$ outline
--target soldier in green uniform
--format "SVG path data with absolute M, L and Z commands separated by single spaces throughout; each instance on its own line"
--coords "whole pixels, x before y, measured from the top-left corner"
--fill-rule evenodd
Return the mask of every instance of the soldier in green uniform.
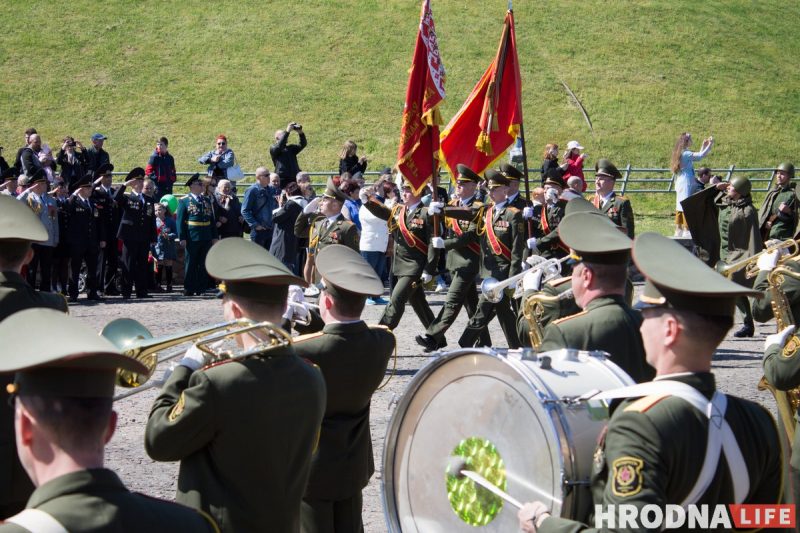
M 331 244 L 339 244 L 347 246 L 359 252 L 359 235 L 357 226 L 341 214 L 343 203 L 349 198 L 329 179 L 325 192 L 319 197 L 311 201 L 304 209 L 302 214 L 295 221 L 294 231 L 296 238 L 309 238 L 309 250 L 312 255 L 319 253 L 322 249 Z
M 624 196 L 615 194 L 614 187 L 617 179 L 622 177 L 616 166 L 607 159 L 601 159 L 595 164 L 596 176 L 595 182 L 596 190 L 592 203 L 595 207 L 608 216 L 615 225 L 625 228 L 628 237 L 633 239 L 635 231 L 634 214 L 629 199 Z
M 774 239 L 784 240 L 794 237 L 798 220 L 798 200 L 793 180 L 795 176 L 795 168 L 792 162 L 784 162 L 779 165 L 775 171 L 776 185 L 766 195 L 759 211 L 759 226 L 763 241 Z
M 16 533 L 69 532 L 75 533 L 104 531 L 131 532 L 218 531 L 212 519 L 207 515 L 190 508 L 129 491 L 114 472 L 103 467 L 105 445 L 112 438 L 117 422 L 117 415 L 112 409 L 117 368 L 140 373 L 147 370 L 139 361 L 120 354 L 111 343 L 83 324 L 54 309 L 29 309 L 15 314 L 0 323 L 0 372 L 16 372 L 13 384 L 6 389 L 13 395 L 16 435 L 20 460 L 37 487 L 28 500 L 27 508 L 0 524 L 0 532 Z M 48 335 L 28 336 L 18 333 L 37 324 L 47 324 Z
M 214 218 L 212 206 L 209 201 L 203 194 L 203 186 L 199 174 L 195 173 L 187 181 L 185 185 L 189 188 L 190 193 L 179 201 L 177 212 L 177 222 L 178 236 L 180 243 L 185 249 L 184 289 L 183 294 L 189 296 L 202 294 L 209 286 L 208 274 L 205 265 L 206 256 L 211 247 L 218 239 L 217 227 Z
M 491 169 L 486 174 L 490 196 L 493 204 L 478 211 L 478 231 L 480 238 L 482 256 L 481 269 L 482 278 L 493 277 L 498 280 L 502 281 L 521 272 L 525 238 L 525 230 L 521 210 L 506 205 L 508 179 L 499 170 Z M 471 316 L 467 326 L 459 340 L 459 346 L 464 347 L 473 347 L 496 313 L 509 348 L 518 348 L 520 345 L 515 326 L 515 316 L 510 299 L 508 291 L 498 303 L 492 303 L 481 293 L 476 312 Z M 461 216 L 458 212 L 450 210 L 453 216 Z
M 326 410 L 321 429 L 318 448 L 312 463 L 310 476 L 303 500 L 301 519 L 303 533 L 363 533 L 361 492 L 374 472 L 374 464 L 369 415 L 372 395 L 383 379 L 389 361 L 396 346 L 394 335 L 385 327 L 367 325 L 361 318 L 366 298 L 383 293 L 383 283 L 369 264 L 355 251 L 342 245 L 330 245 L 318 253 L 316 264 L 324 284 L 319 303 L 325 326 L 321 332 L 295 338 L 295 349 L 298 356 L 319 366 L 325 379 L 327 394 Z
M 438 261 L 438 250 L 429 244 L 433 235 L 433 213 L 428 209 L 437 210 L 441 208 L 438 202 L 431 202 L 429 209 L 421 204 L 421 195 L 414 194 L 411 184 L 404 181 L 401 193 L 402 201 L 391 208 L 372 200 L 364 205 L 373 215 L 388 222 L 389 231 L 394 240 L 394 251 L 392 272 L 397 277 L 397 281 L 379 324 L 395 329 L 399 323 L 405 310 L 406 302 L 410 302 L 421 323 L 426 328 L 433 322 L 434 316 L 425 297 L 424 284 L 432 280 Z
M 538 232 L 543 236 L 539 238 L 529 237 L 527 241 L 527 248 L 533 252 L 546 258 L 562 258 L 569 254 L 567 248 L 560 242 L 557 231 L 558 225 L 565 215 L 568 202 L 560 197 L 565 185 L 563 180 L 554 170 L 546 178 L 544 183 L 545 193 L 545 199 L 538 222 Z
M 621 403 L 611 403 L 611 417 L 594 455 L 591 485 L 594 504 L 604 513 L 612 512 L 608 505 L 617 505 L 615 517 L 619 525 L 619 504 L 629 504 L 641 509 L 650 504 L 663 509 L 666 504 L 707 505 L 740 503 L 747 504 L 775 504 L 781 502 L 782 460 L 778 433 L 769 411 L 754 402 L 723 394 L 716 390 L 714 375 L 710 372 L 713 354 L 732 326 L 736 297 L 755 294 L 751 290 L 727 280 L 706 266 L 678 243 L 654 233 L 639 235 L 633 247 L 633 260 L 647 279 L 638 307 L 642 308 L 644 320 L 641 328 L 648 360 L 657 369 L 657 379 L 652 382 L 601 393 L 593 398 L 607 402 L 623 399 Z M 536 502 L 526 505 L 518 514 L 523 531 L 558 532 L 599 531 L 579 522 L 550 515 L 548 503 Z M 697 452 L 712 446 L 708 454 Z M 602 531 L 616 530 L 607 526 Z
M 446 237 L 434 237 L 431 241 L 432 247 L 446 251 L 446 266 L 452 278 L 444 304 L 435 320 L 428 327 L 424 334 L 415 337 L 416 342 L 425 348 L 426 353 L 446 346 L 445 333 L 455 321 L 462 306 L 466 308 L 468 316 L 473 316 L 477 308 L 478 294 L 476 287 L 476 279 L 479 273 L 481 260 L 481 249 L 476 231 L 478 213 L 473 220 L 445 219 Z M 455 197 L 448 203 L 449 207 L 473 210 L 481 208 L 484 204 L 476 199 L 476 189 L 482 179 L 467 166 L 459 164 L 457 170 Z M 490 346 L 492 342 L 487 328 L 481 335 L 481 345 Z
M 22 269 L 33 257 L 32 243 L 48 241 L 48 232 L 36 215 L 23 203 L 8 195 L 0 195 L 0 321 L 21 310 L 37 307 L 53 308 L 64 313 L 68 312 L 67 302 L 62 295 L 37 291 L 29 285 L 21 274 Z M 0 402 L 0 460 L 4 466 L 0 471 L 0 517 L 10 516 L 23 509 L 34 487 L 17 457 L 14 435 L 14 409 L 6 402 Z M 0 388 L 4 390 L 13 380 L 13 375 L 0 373 Z
M 611 360 L 617 364 L 637 382 L 649 381 L 655 373 L 647 363 L 639 328 L 642 321 L 640 313 L 630 308 L 625 301 L 625 288 L 632 241 L 604 216 L 589 212 L 570 214 L 562 220 L 558 229 L 561 240 L 571 249 L 572 259 L 576 264 L 572 271 L 572 286 L 575 302 L 583 311 L 573 315 L 553 321 L 545 328 L 541 351 L 568 348 L 583 350 L 598 350 L 608 352 Z
M 210 250 L 206 262 L 209 273 L 221 282 L 223 314 L 226 320 L 247 319 L 272 323 L 271 331 L 261 329 L 236 337 L 243 355 L 219 361 L 210 361 L 196 346 L 189 350 L 171 374 L 151 411 L 145 433 L 145 447 L 149 456 L 158 461 L 180 461 L 176 501 L 212 514 L 222 531 L 298 531 L 300 526 L 300 507 L 325 407 L 325 384 L 321 371 L 296 355 L 288 334 L 278 327 L 286 305 L 288 285 L 306 285 L 260 245 L 235 237 L 222 239 Z

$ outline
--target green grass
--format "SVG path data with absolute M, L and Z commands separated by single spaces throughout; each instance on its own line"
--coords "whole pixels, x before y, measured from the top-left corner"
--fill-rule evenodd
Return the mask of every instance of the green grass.
M 371 170 L 394 163 L 406 80 L 418 24 L 418 0 L 311 0 L 289 3 L 242 1 L 137 2 L 112 0 L 100 3 L 79 0 L 67 3 L 8 0 L 0 4 L 0 17 L 8 23 L 0 36 L 0 117 L 0 140 L 8 156 L 21 144 L 22 130 L 34 125 L 52 146 L 69 133 L 86 142 L 94 130 L 107 134 L 112 160 L 121 171 L 145 163 L 157 136 L 168 135 L 180 171 L 200 170 L 196 159 L 221 131 L 227 134 L 244 169 L 271 163 L 267 152 L 274 130 L 293 120 L 303 123 L 310 142 L 300 161 L 306 170 L 335 169 L 341 144 L 350 137 L 372 161 Z M 530 165 L 537 168 L 544 143 L 579 139 L 593 160 L 605 155 L 621 165 L 666 166 L 674 140 L 681 131 L 692 131 L 697 139 L 712 133 L 718 142 L 707 162 L 713 167 L 769 165 L 796 157 L 800 143 L 800 71 L 793 66 L 800 53 L 800 41 L 795 35 L 800 3 L 771 1 L 603 1 L 518 2 L 515 6 Z M 506 0 L 432 0 L 441 53 L 448 73 L 443 115 L 449 121 L 496 52 Z M 584 103 L 595 125 L 592 135 L 559 83 L 563 79 Z M 646 202 L 644 211 L 669 211 L 672 200 L 667 194 Z

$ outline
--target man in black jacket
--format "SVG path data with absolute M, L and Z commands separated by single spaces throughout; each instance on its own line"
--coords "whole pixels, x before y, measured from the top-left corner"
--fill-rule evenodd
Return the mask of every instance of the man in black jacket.
M 288 124 L 286 130 L 277 130 L 275 134 L 275 142 L 270 148 L 270 154 L 275 167 L 275 171 L 280 177 L 281 190 L 290 182 L 295 181 L 297 175 L 301 170 L 297 161 L 297 154 L 307 146 L 307 141 L 301 125 L 294 122 Z M 291 131 L 295 131 L 299 134 L 300 144 L 287 144 L 289 136 Z
M 112 185 L 114 165 L 104 164 L 93 173 L 94 187 L 91 197 L 91 201 L 98 208 L 100 221 L 103 227 L 103 233 L 109 238 L 109 245 L 104 248 L 98 258 L 97 269 L 98 289 L 105 296 L 119 295 L 116 282 L 119 253 L 116 243 L 116 235 L 120 225 L 121 211 L 119 206 L 114 199 L 116 192 Z
M 97 290 L 97 261 L 101 251 L 106 245 L 105 228 L 101 221 L 99 210 L 91 199 L 92 185 L 91 175 L 87 174 L 84 178 L 75 184 L 76 193 L 71 196 L 67 204 L 67 222 L 65 239 L 68 244 L 71 264 L 71 276 L 69 286 L 69 302 L 76 302 L 78 298 L 78 281 L 82 263 L 86 263 L 87 272 L 86 277 L 86 287 L 89 300 L 101 300 Z
M 117 236 L 123 242 L 122 259 L 123 282 L 122 291 L 122 299 L 130 299 L 132 288 L 135 282 L 137 298 L 149 298 L 147 282 L 148 255 L 151 243 L 156 242 L 155 203 L 153 198 L 142 193 L 145 174 L 144 168 L 136 167 L 128 173 L 126 181 L 116 192 L 115 201 L 120 207 L 122 214 Z M 125 195 L 126 187 L 131 187 L 132 191 Z
M 104 141 L 108 138 L 104 135 L 99 133 L 94 133 L 91 137 L 92 147 L 85 151 L 85 159 L 86 169 L 93 172 L 97 171 L 101 166 L 110 164 L 110 155 L 103 149 Z

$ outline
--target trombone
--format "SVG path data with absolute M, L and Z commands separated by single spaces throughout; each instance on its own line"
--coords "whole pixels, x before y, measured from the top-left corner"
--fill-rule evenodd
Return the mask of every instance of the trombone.
M 177 350 L 159 357 L 159 351 L 191 341 L 196 341 L 195 346 L 209 356 L 210 364 L 224 360 L 244 358 L 262 353 L 270 349 L 290 345 L 292 337 L 278 326 L 270 322 L 257 322 L 243 318 L 197 329 L 184 333 L 155 338 L 148 329 L 139 322 L 128 318 L 121 318 L 109 322 L 103 329 L 100 334 L 111 342 L 125 355 L 135 359 L 145 365 L 147 372 L 142 374 L 120 369 L 117 374 L 117 386 L 134 389 L 114 397 L 115 401 L 163 384 L 163 381 L 151 380 L 158 364 L 171 360 L 183 354 L 185 350 Z M 217 350 L 218 345 L 226 340 L 244 334 L 250 335 L 258 341 L 254 347 L 246 350 Z M 266 335 L 266 340 L 254 334 L 259 330 Z
M 715 269 L 717 272 L 729 279 L 737 272 L 743 269 L 747 269 L 745 275 L 747 279 L 755 277 L 758 273 L 757 263 L 759 258 L 764 254 L 770 253 L 777 250 L 790 249 L 788 255 L 781 256 L 781 261 L 797 256 L 800 251 L 800 246 L 797 240 L 791 239 L 787 239 L 778 243 L 768 247 L 756 254 L 733 263 L 727 264 L 720 261 L 716 264 Z
M 544 276 L 541 282 L 545 282 L 558 276 L 561 272 L 561 265 L 571 257 L 569 255 L 559 259 L 546 259 L 532 266 L 531 269 L 525 270 L 503 281 L 499 281 L 495 278 L 491 277 L 486 278 L 481 282 L 480 289 L 483 296 L 491 303 L 499 303 L 503 298 L 505 289 L 515 284 L 527 274 L 531 272 L 535 272 L 539 270 L 544 270 Z

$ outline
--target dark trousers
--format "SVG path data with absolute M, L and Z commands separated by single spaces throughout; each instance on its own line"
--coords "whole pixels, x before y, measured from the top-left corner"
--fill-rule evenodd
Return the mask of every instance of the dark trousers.
M 444 340 L 445 333 L 455 321 L 462 307 L 465 307 L 469 317 L 474 316 L 477 309 L 479 299 L 476 287 L 476 274 L 453 271 L 451 275 L 451 283 L 443 306 L 434 322 L 427 328 L 426 333 L 440 343 Z M 491 340 L 487 327 L 480 334 L 480 346 L 491 346 Z
M 205 265 L 206 256 L 212 244 L 210 240 L 206 241 L 188 241 L 186 245 L 184 285 L 184 292 L 193 293 L 200 293 L 208 288 L 208 277 Z
M 36 280 L 38 270 L 40 282 L 38 286 L 38 290 L 48 292 L 52 291 L 51 282 L 51 276 L 53 260 L 54 247 L 37 244 L 32 244 L 32 248 L 34 252 L 33 258 L 28 265 L 27 280 L 32 287 L 37 288 Z
M 252 229 L 250 235 L 250 240 L 258 245 L 263 247 L 268 250 L 270 249 L 272 238 L 272 229 L 263 230 L 259 231 Z
M 418 277 L 414 276 L 398 276 L 396 284 L 392 292 L 390 302 L 386 307 L 383 315 L 379 322 L 380 325 L 384 325 L 393 330 L 397 327 L 401 319 L 405 309 L 406 302 L 410 302 L 415 312 L 426 329 L 434 321 L 434 316 L 429 306 L 425 296 L 424 288 Z
M 96 270 L 97 272 L 97 278 L 100 283 L 102 292 L 110 294 L 116 293 L 116 285 L 115 280 L 119 263 L 118 239 L 115 237 L 108 240 L 105 248 L 101 249 L 98 258 Z
M 482 295 L 479 298 L 475 314 L 471 316 L 468 324 L 459 341 L 460 347 L 474 347 L 481 334 L 481 332 L 486 329 L 491 320 L 496 314 L 506 339 L 509 348 L 517 348 L 521 347 L 516 330 L 516 317 L 513 311 L 509 295 L 505 294 L 502 300 L 495 304 L 489 301 Z
M 384 280 L 385 276 L 384 272 L 386 265 L 385 252 L 375 251 L 361 251 L 360 254 L 373 268 L 380 279 Z
M 53 261 L 53 268 L 52 272 L 53 280 L 53 285 L 52 289 L 55 291 L 67 292 L 68 281 L 69 277 L 69 268 L 70 258 L 67 249 L 63 253 L 59 250 L 56 250 Z
M 148 265 L 149 243 L 127 240 L 123 241 L 122 260 L 122 292 L 123 296 L 130 296 L 134 284 L 135 282 L 137 296 L 142 296 L 147 294 L 148 290 Z
M 97 294 L 97 264 L 100 253 L 99 249 L 92 247 L 85 243 L 70 245 L 70 263 L 71 273 L 69 285 L 69 296 L 77 299 L 78 293 L 78 282 L 82 263 L 85 262 L 87 270 L 86 285 L 86 291 L 88 295 L 93 296 Z
M 325 500 L 303 500 L 301 504 L 301 533 L 363 533 L 362 510 L 362 496 L 360 490 L 355 496 L 342 500 L 333 501 Z

